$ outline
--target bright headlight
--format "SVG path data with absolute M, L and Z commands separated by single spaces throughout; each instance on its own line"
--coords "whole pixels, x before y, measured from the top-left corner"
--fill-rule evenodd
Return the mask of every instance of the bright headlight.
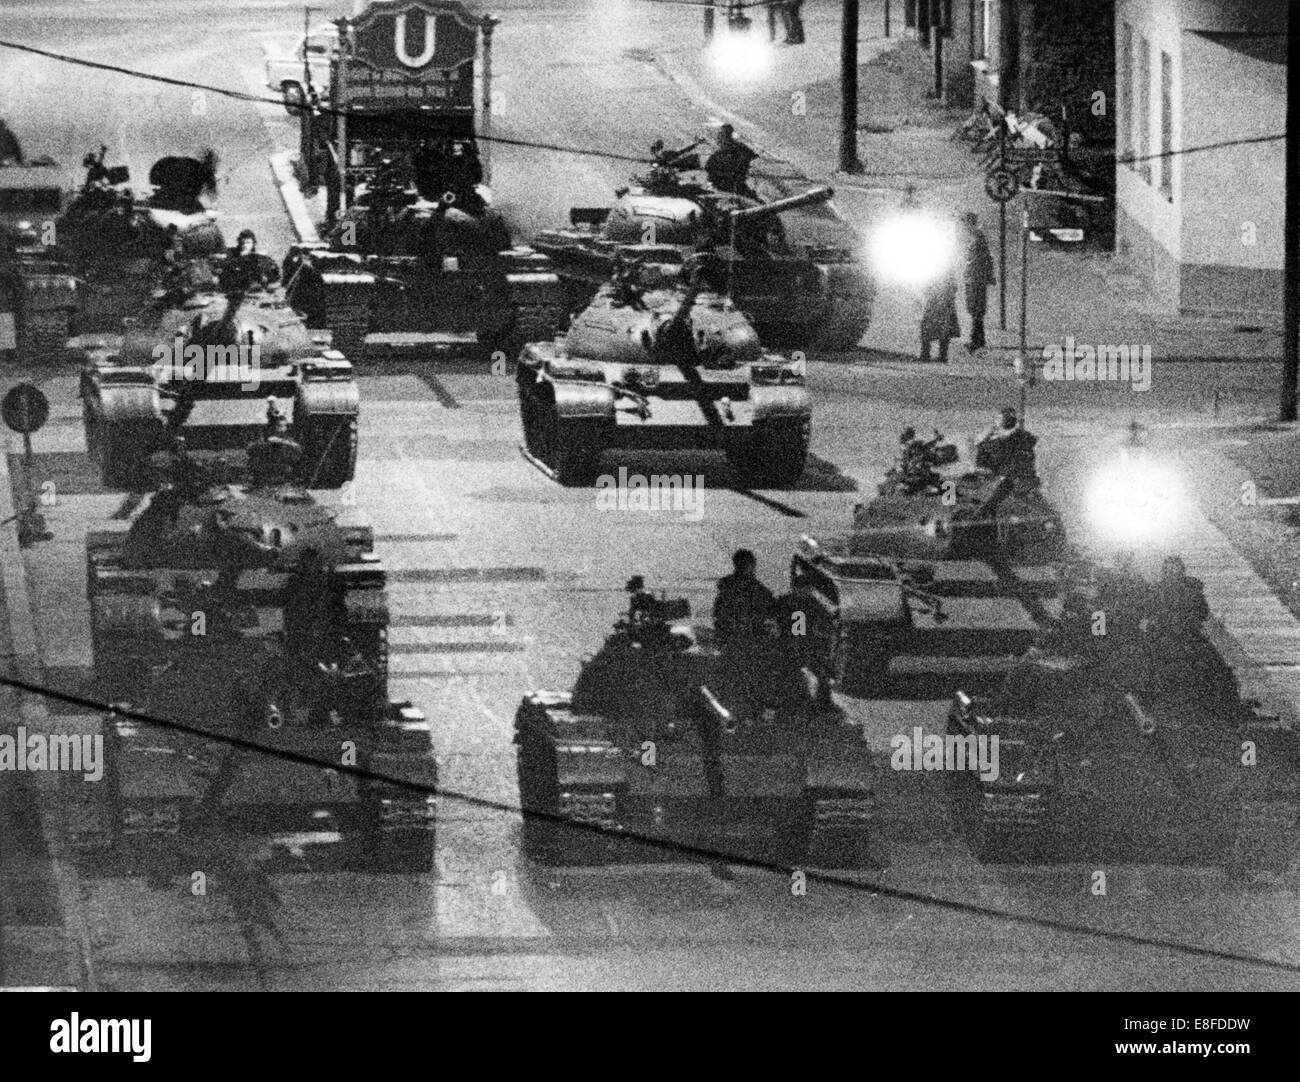
M 1101 471 L 1089 486 L 1087 502 L 1089 520 L 1094 528 L 1111 539 L 1126 544 L 1152 542 L 1168 536 L 1175 530 L 1186 503 L 1181 480 L 1173 470 L 1144 456 L 1135 456 L 1126 452 L 1119 462 Z

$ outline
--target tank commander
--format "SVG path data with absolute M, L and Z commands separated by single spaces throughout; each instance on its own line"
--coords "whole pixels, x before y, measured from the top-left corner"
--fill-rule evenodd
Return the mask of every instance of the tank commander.
M 641 265 L 636 261 L 627 259 L 619 253 L 615 258 L 611 281 L 611 298 L 613 305 L 621 307 L 629 307 L 635 310 L 647 310 L 643 299 L 640 278 Z
M 257 252 L 257 237 L 251 229 L 244 229 L 238 235 L 235 246 L 229 250 L 220 274 L 220 284 L 222 291 L 228 294 L 240 294 L 264 288 L 278 280 L 279 272 L 273 260 Z
M 774 595 L 756 576 L 757 561 L 754 553 L 747 549 L 740 549 L 733 554 L 733 572 L 719 580 L 713 610 L 715 636 L 720 645 L 731 645 L 753 640 L 764 634 L 766 620 L 773 611 Z
M 273 395 L 268 398 L 266 436 L 249 448 L 248 456 L 252 487 L 273 487 L 290 483 L 296 474 L 302 455 L 302 447 L 288 436 L 288 418 Z
M 733 125 L 722 124 L 718 138 L 718 148 L 706 161 L 705 170 L 711 184 L 718 190 L 757 199 L 757 193 L 748 185 L 748 177 L 751 161 L 758 156 L 756 152 L 735 138 Z
M 1096 578 L 1096 595 L 1097 609 L 1106 615 L 1106 641 L 1113 643 L 1133 642 L 1142 632 L 1150 609 L 1150 586 L 1134 566 L 1134 554 L 1127 549 L 1117 553 L 1113 566 L 1099 569 Z
M 1151 618 L 1153 629 L 1157 634 L 1171 638 L 1190 638 L 1199 635 L 1202 625 L 1209 615 L 1203 584 L 1198 578 L 1187 575 L 1184 561 L 1179 556 L 1170 556 L 1163 561 L 1161 578 L 1152 591 L 1152 607 Z
M 1035 446 L 1038 440 L 1020 424 L 1015 408 L 1007 407 L 1000 412 L 998 421 L 981 439 L 977 447 L 976 466 L 1008 478 L 1017 489 L 1037 489 L 1040 483 L 1036 470 Z

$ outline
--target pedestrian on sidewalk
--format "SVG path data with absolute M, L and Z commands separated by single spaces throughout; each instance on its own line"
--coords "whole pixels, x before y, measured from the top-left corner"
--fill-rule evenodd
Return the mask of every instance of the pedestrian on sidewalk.
M 961 335 L 956 305 L 956 298 L 958 286 L 956 268 L 947 268 L 928 284 L 925 291 L 924 304 L 921 320 L 921 344 L 920 361 L 928 364 L 931 360 L 931 343 L 938 341 L 938 363 L 947 364 L 950 340 Z
M 964 301 L 971 323 L 969 348 L 973 353 L 986 347 L 985 322 L 989 287 L 996 283 L 996 273 L 987 239 L 980 228 L 977 214 L 970 212 L 963 215 L 965 242 L 964 271 Z
M 791 0 L 785 6 L 786 44 L 793 45 L 804 44 L 806 40 L 804 26 L 801 16 L 801 10 L 804 0 Z

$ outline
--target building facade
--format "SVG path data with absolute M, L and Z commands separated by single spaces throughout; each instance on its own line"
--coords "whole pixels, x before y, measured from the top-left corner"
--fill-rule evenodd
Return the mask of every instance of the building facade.
M 1190 312 L 1281 311 L 1282 291 L 1285 153 L 1283 139 L 1286 114 L 1285 36 L 1287 0 L 1115 0 L 1116 231 L 1118 252 L 1143 273 L 1165 308 Z M 1265 141 L 1208 149 L 1212 144 L 1253 139 Z

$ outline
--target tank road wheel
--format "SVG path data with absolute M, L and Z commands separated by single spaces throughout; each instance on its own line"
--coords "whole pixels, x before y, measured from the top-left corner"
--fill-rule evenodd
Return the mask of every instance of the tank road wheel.
M 554 471 L 558 481 L 565 486 L 591 485 L 596 479 L 606 442 L 603 422 L 589 419 L 570 420 L 559 417 L 553 402 L 533 393 L 527 397 L 533 404 L 525 409 L 525 438 L 529 451 Z
M 357 418 L 353 416 L 325 416 L 310 417 L 302 438 L 303 456 L 299 471 L 302 483 L 308 487 L 324 489 L 338 489 L 354 479 L 358 448 L 358 431 Z
M 17 325 L 17 356 L 21 365 L 33 365 L 62 360 L 70 333 L 71 315 L 69 310 L 56 308 L 25 313 Z
M 783 417 L 757 423 L 748 438 L 727 447 L 728 458 L 744 483 L 759 487 L 788 487 L 797 482 L 804 472 L 811 437 L 811 420 L 806 417 Z

